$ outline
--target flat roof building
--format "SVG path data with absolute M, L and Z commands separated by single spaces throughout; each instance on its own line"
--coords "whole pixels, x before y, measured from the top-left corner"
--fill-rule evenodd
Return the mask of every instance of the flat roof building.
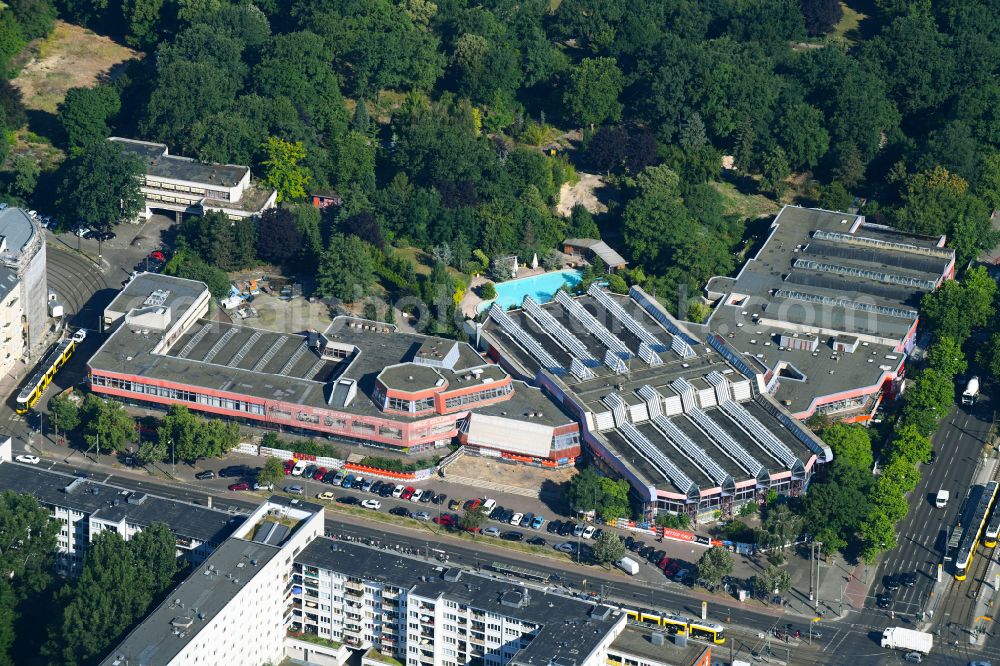
M 101 531 L 114 530 L 127 541 L 143 529 L 157 522 L 164 523 L 177 537 L 177 553 L 194 564 L 202 561 L 236 529 L 242 518 L 211 508 L 159 497 L 147 493 L 19 463 L 0 462 L 0 491 L 10 491 L 34 497 L 51 512 L 51 517 L 66 526 L 57 535 L 59 567 L 66 574 L 76 574 L 82 566 L 86 550 L 92 537 Z
M 649 516 L 666 510 L 708 516 L 718 509 L 727 515 L 744 502 L 761 500 L 772 489 L 795 496 L 806 488 L 817 463 L 832 460 L 830 449 L 763 391 L 760 375 L 719 339 L 699 340 L 639 287 L 633 287 L 629 296 L 615 295 L 593 284 L 586 294 L 575 298 L 563 291 L 543 306 L 526 297 L 522 309 L 509 311 L 494 306 L 479 331 L 479 342 L 513 374 L 536 382 L 580 419 L 585 439 L 599 467 L 628 480 Z
M 447 444 L 454 438 L 473 449 L 558 464 L 570 464 L 580 451 L 579 426 L 573 416 L 539 390 L 514 379 L 500 367 L 479 355 L 468 343 L 398 332 L 391 325 L 349 317 L 337 317 L 324 333 L 290 334 L 222 323 L 206 318 L 210 297 L 204 283 L 145 272 L 131 281 L 105 310 L 101 325 L 111 335 L 89 361 L 90 384 L 97 394 L 160 404 L 183 404 L 200 411 L 319 434 L 355 443 L 419 450 Z
M 231 218 L 252 217 L 275 205 L 277 194 L 275 190 L 261 189 L 252 184 L 250 169 L 246 166 L 200 162 L 191 158 L 170 155 L 166 144 L 114 137 L 108 139 L 144 160 L 145 170 L 141 188 L 145 199 L 145 209 L 141 217 L 148 219 L 152 214 L 152 209 L 169 210 L 179 216 L 184 213 L 202 215 L 210 211 L 222 212 Z
M 716 277 L 709 281 L 705 293 L 716 306 L 708 322 L 691 330 L 721 336 L 764 376 L 767 390 L 800 420 L 819 412 L 838 420 L 864 421 L 871 418 L 886 393 L 892 394 L 904 371 L 904 360 L 915 344 L 920 299 L 955 274 L 955 252 L 944 247 L 945 237 L 925 237 L 866 222 L 863 216 L 786 205 L 774 220 L 769 235 L 756 255 L 733 277 Z

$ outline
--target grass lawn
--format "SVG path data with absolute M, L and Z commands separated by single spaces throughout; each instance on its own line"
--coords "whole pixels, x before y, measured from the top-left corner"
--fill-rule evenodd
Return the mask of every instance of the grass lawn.
M 856 10 L 841 2 L 841 6 L 843 10 L 843 16 L 829 36 L 830 40 L 843 43 L 848 46 L 853 46 L 856 40 L 857 30 L 860 24 L 867 16 Z
M 18 75 L 11 83 L 21 91 L 26 108 L 55 114 L 58 105 L 64 98 L 67 90 L 74 87 L 87 87 L 113 76 L 116 66 L 130 59 L 143 57 L 141 53 L 127 48 L 84 28 L 57 20 L 54 31 L 45 39 L 37 40 L 27 47 L 27 59 L 21 67 Z
M 752 219 L 762 216 L 776 214 L 780 207 L 776 202 L 763 195 L 757 194 L 743 194 L 732 183 L 726 182 L 712 181 L 712 185 L 723 196 L 724 215 L 736 215 L 744 219 Z

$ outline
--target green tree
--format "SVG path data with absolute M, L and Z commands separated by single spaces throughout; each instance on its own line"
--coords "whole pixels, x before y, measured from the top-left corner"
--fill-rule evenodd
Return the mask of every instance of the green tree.
M 921 302 L 921 312 L 937 337 L 950 337 L 959 346 L 967 340 L 974 328 L 985 326 L 994 315 L 994 301 L 997 291 L 996 283 L 981 265 L 968 271 L 961 283 L 951 280 L 946 281 L 936 290 L 925 295 Z
M 258 474 L 257 481 L 262 484 L 271 484 L 276 486 L 281 484 L 285 478 L 283 461 L 279 458 L 275 457 L 268 457 L 263 468 Z
M 567 235 L 572 238 L 600 238 L 600 233 L 596 223 L 591 213 L 582 204 L 577 203 L 572 208 L 569 220 L 569 225 L 567 231 Z
M 914 425 L 921 434 L 928 435 L 936 429 L 938 422 L 948 414 L 953 406 L 955 389 L 952 379 L 934 368 L 926 368 L 916 378 L 913 386 L 908 389 L 905 395 L 902 416 L 904 423 Z
M 866 520 L 862 522 L 859 528 L 859 535 L 863 545 L 862 558 L 867 564 L 872 564 L 876 561 L 879 554 L 894 549 L 897 543 L 895 521 L 875 507 Z
M 168 453 L 166 443 L 157 439 L 152 441 L 147 440 L 142 442 L 136 452 L 135 457 L 138 462 L 142 465 L 146 465 L 166 459 Z
M 996 378 L 1000 377 L 1000 333 L 994 333 L 988 340 L 986 344 L 981 347 L 978 353 L 978 359 L 979 363 L 988 369 L 992 377 Z
M 128 45 L 143 50 L 154 47 L 159 40 L 159 30 L 162 18 L 161 14 L 164 4 L 164 0 L 122 0 L 122 14 L 127 18 L 128 25 L 125 40 Z
M 102 452 L 123 451 L 136 440 L 138 432 L 137 424 L 121 403 L 104 399 L 89 393 L 80 408 L 80 420 L 83 425 L 83 437 L 89 448 Z
M 29 155 L 15 155 L 11 161 L 11 170 L 13 173 L 13 180 L 11 184 L 12 191 L 19 196 L 25 199 L 29 199 L 34 193 L 41 170 L 38 161 L 33 157 Z
M 786 180 L 790 171 L 789 163 L 784 150 L 779 146 L 774 146 L 765 156 L 762 171 L 761 188 L 769 192 L 778 199 L 783 195 L 787 187 Z
M 834 458 L 858 469 L 868 471 L 872 469 L 874 460 L 869 432 L 866 428 L 856 425 L 850 425 L 842 423 L 837 423 L 821 431 L 821 437 L 830 446 L 834 454 Z
M 824 126 L 825 120 L 822 111 L 803 102 L 788 105 L 779 118 L 776 130 L 779 141 L 784 149 L 791 167 L 797 169 L 810 169 L 816 166 L 827 152 L 829 145 L 829 134 Z
M 374 268 L 370 245 L 353 235 L 334 234 L 331 238 L 326 252 L 322 255 L 317 272 L 317 292 L 326 298 L 333 297 L 349 303 L 357 301 L 365 295 L 374 282 Z
M 109 230 L 113 225 L 135 220 L 144 208 L 144 200 L 140 188 L 140 179 L 146 172 L 141 160 L 135 153 L 126 152 L 117 142 L 100 141 L 86 146 L 79 155 L 69 160 L 62 169 L 63 175 L 57 196 L 61 208 L 68 219 L 77 219 L 98 230 Z
M 48 509 L 39 504 L 38 500 L 30 495 L 4 491 L 0 496 L 0 543 L 4 544 L 0 551 L 0 579 L 11 586 L 13 592 L 18 601 L 41 593 L 52 581 L 51 575 L 59 528 L 59 523 L 50 519 Z
M 768 568 L 752 577 L 751 582 L 751 586 L 755 594 L 759 597 L 764 598 L 768 598 L 775 593 L 783 594 L 789 590 L 791 586 L 790 575 L 783 569 L 773 564 L 768 566 Z
M 486 522 L 486 517 L 480 510 L 472 510 L 466 509 L 459 520 L 459 526 L 464 530 L 471 532 L 475 532 Z
M 711 585 L 717 585 L 721 582 L 723 578 L 731 573 L 733 569 L 733 556 L 725 549 L 718 546 L 713 546 L 702 554 L 697 563 L 697 567 L 698 577 L 705 580 Z
M 78 405 L 65 393 L 60 393 L 53 397 L 48 404 L 48 410 L 49 424 L 56 429 L 58 434 L 59 429 L 65 433 L 75 430 L 80 422 L 80 411 Z
M 484 300 L 494 300 L 497 296 L 497 292 L 494 283 L 488 281 L 480 287 L 480 297 Z
M 929 460 L 932 444 L 928 436 L 923 435 L 915 425 L 903 425 L 898 430 L 891 444 L 891 454 L 905 459 L 912 465 Z
M 226 273 L 221 269 L 206 263 L 199 257 L 190 251 L 182 249 L 176 252 L 164 268 L 164 274 L 204 282 L 208 287 L 213 298 L 220 299 L 228 295 L 231 285 Z
M 624 240 L 634 262 L 653 272 L 663 273 L 672 263 L 674 249 L 681 244 L 682 239 L 689 235 L 692 228 L 680 192 L 680 183 L 677 174 L 665 165 L 646 168 L 636 179 L 636 194 L 627 204 L 624 212 L 623 229 Z
M 596 511 L 599 507 L 599 503 L 603 495 L 602 478 L 595 472 L 593 468 L 588 466 L 571 478 L 564 493 L 564 498 L 573 510 L 579 512 Z
M 968 364 L 960 345 L 951 337 L 941 336 L 927 349 L 927 365 L 939 371 L 944 375 L 953 378 L 966 372 Z
M 762 521 L 761 530 L 771 546 L 784 550 L 801 532 L 803 525 L 801 518 L 797 515 L 793 514 L 788 505 L 784 503 L 769 506 Z
M 619 121 L 623 107 L 619 100 L 624 84 L 623 76 L 614 57 L 584 58 L 570 73 L 569 80 L 563 95 L 563 105 L 568 118 L 579 125 L 593 126 L 606 121 Z
M 311 174 L 308 168 L 298 163 L 306 157 L 306 152 L 301 141 L 289 142 L 271 135 L 261 147 L 267 157 L 261 164 L 266 168 L 264 181 L 268 186 L 278 191 L 277 202 L 304 198 L 306 194 L 306 187 L 310 184 Z
M 179 571 L 178 559 L 176 554 L 177 538 L 166 524 L 158 521 L 150 525 L 132 538 L 128 545 L 133 557 L 136 573 L 142 577 L 142 585 L 151 590 L 154 598 L 163 592 L 170 589 Z
M 630 513 L 629 491 L 630 487 L 627 481 L 620 479 L 614 479 L 607 477 L 600 477 L 601 496 L 599 500 L 598 511 L 603 519 L 607 521 L 613 521 L 618 518 L 627 517 Z
M 345 191 L 355 185 L 367 192 L 372 192 L 375 188 L 375 143 L 368 135 L 355 131 L 350 131 L 338 138 L 336 144 L 336 164 L 334 174 L 334 182 L 341 191 Z
M 108 125 L 109 121 L 115 117 L 121 109 L 121 100 L 118 95 L 118 91 L 108 85 L 99 85 L 92 88 L 71 88 L 66 91 L 66 97 L 59 104 L 57 112 L 60 124 L 66 137 L 66 144 L 72 155 L 78 155 L 86 147 L 94 143 L 107 140 L 112 131 Z
M 625 555 L 625 547 L 620 537 L 616 534 L 610 531 L 605 531 L 595 542 L 593 548 L 593 556 L 596 563 L 601 564 L 606 564 L 620 561 Z
M 277 207 L 265 211 L 259 218 L 257 224 L 256 247 L 256 254 L 258 258 L 266 262 L 278 265 L 287 265 L 295 259 L 301 259 L 303 254 L 303 234 L 294 210 L 286 207 Z
M 179 232 L 180 248 L 192 251 L 207 264 L 228 271 L 241 270 L 254 265 L 257 236 L 254 221 L 249 219 L 231 220 L 221 211 L 210 211 L 200 217 L 190 216 L 181 223 Z

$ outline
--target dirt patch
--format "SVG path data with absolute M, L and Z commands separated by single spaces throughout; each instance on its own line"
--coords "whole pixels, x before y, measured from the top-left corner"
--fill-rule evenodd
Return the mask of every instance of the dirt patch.
M 133 58 L 141 58 L 143 54 L 120 45 L 108 38 L 81 27 L 58 21 L 53 32 L 43 40 L 38 40 L 29 45 L 30 58 L 21 68 L 12 84 L 22 92 L 24 103 L 28 109 L 55 113 L 58 105 L 64 98 L 67 90 L 74 87 L 89 87 L 100 81 L 113 78 L 119 65 Z
M 560 485 L 570 480 L 577 472 L 573 467 L 551 469 L 511 463 L 491 458 L 472 455 L 463 455 L 447 467 L 447 475 L 487 481 L 493 484 L 501 484 L 514 488 L 537 491 L 545 485 L 552 484 Z
M 574 184 L 564 183 L 560 190 L 559 201 L 556 208 L 557 213 L 565 217 L 570 215 L 573 207 L 577 204 L 581 204 L 592 214 L 607 213 L 608 207 L 599 198 L 598 191 L 608 186 L 601 175 L 578 172 L 579 180 Z

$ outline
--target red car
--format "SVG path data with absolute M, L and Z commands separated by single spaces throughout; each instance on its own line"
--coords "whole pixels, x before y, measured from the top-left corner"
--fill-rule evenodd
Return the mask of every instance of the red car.
M 470 511 L 478 511 L 482 503 L 482 499 L 474 498 L 467 501 L 464 506 L 465 510 Z
M 286 476 L 291 474 L 293 468 L 296 463 L 296 459 L 285 460 L 284 467 L 284 473 Z
M 166 262 L 166 255 L 161 251 L 157 250 L 152 252 L 148 255 L 150 259 L 161 262 Z
M 457 525 L 457 521 L 456 517 L 450 514 L 443 514 L 438 516 L 433 519 L 433 522 L 442 526 L 447 527 L 452 527 Z
M 319 467 L 313 476 L 313 480 L 322 480 L 324 476 L 328 470 L 324 467 Z
M 405 500 L 410 500 L 415 492 L 415 489 L 412 487 L 406 487 L 401 495 L 400 499 Z
M 231 491 L 245 491 L 250 489 L 250 485 L 246 482 L 241 482 L 237 483 L 231 484 L 227 487 Z
M 657 565 L 661 570 L 666 571 L 667 568 L 671 561 L 669 557 L 664 557 Z

